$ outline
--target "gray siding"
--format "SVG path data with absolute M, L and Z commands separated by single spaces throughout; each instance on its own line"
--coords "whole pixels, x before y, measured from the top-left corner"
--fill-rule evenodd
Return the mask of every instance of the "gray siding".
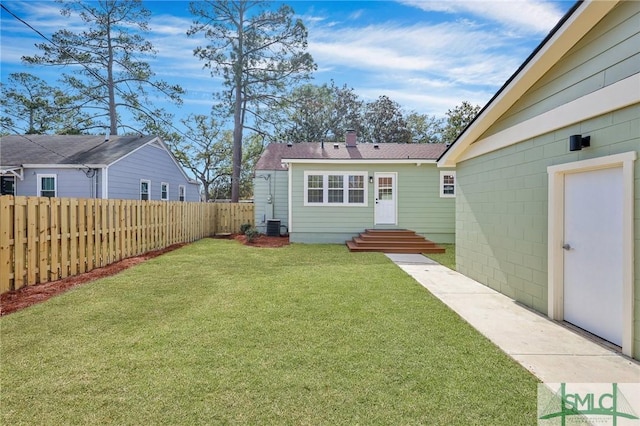
M 510 110 L 487 131 L 483 137 L 493 134 L 593 92 L 640 72 L 640 2 L 632 1 L 625 1 L 619 3 L 600 23 L 571 49 L 568 54 L 534 85 Z
M 178 201 L 178 188 L 180 184 L 185 186 L 187 201 L 199 201 L 199 195 L 194 187 L 185 177 L 170 155 L 165 149 L 152 145 L 147 145 L 116 162 L 108 167 L 108 197 L 114 199 L 140 199 L 140 179 L 151 180 L 149 200 L 161 200 L 161 182 L 169 183 L 169 201 Z
M 410 229 L 436 242 L 453 242 L 455 225 L 455 198 L 440 198 L 439 186 L 440 170 L 434 165 L 397 164 L 377 165 L 365 164 L 361 165 L 353 164 L 344 165 L 328 164 L 294 164 L 292 171 L 292 222 L 291 241 L 311 243 L 342 243 L 368 228 L 375 228 L 374 219 L 374 184 L 367 183 L 368 201 L 367 206 L 304 206 L 304 172 L 312 170 L 321 171 L 366 171 L 370 177 L 376 172 L 397 172 L 398 224 L 392 228 Z
M 16 195 L 21 196 L 37 196 L 38 178 L 38 174 L 56 175 L 57 197 L 85 198 L 94 198 L 93 184 L 94 179 L 88 178 L 82 170 L 78 169 L 24 169 L 24 180 L 16 179 Z
M 267 220 L 272 219 L 280 220 L 282 225 L 288 227 L 288 171 L 284 170 L 257 170 L 255 174 L 254 183 L 255 226 L 261 233 L 266 233 L 266 228 Z M 268 201 L 270 195 L 271 202 Z M 284 232 L 284 227 L 280 229 Z

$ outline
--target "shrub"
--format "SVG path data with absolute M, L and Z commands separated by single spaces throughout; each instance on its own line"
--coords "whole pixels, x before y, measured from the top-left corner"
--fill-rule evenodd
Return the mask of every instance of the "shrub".
M 253 242 L 259 235 L 260 237 L 260 233 L 257 228 L 253 227 L 249 227 L 245 232 L 245 234 L 247 242 Z
M 246 234 L 247 230 L 248 230 L 253 227 L 252 226 L 250 223 L 246 223 L 241 225 L 240 230 L 241 234 Z

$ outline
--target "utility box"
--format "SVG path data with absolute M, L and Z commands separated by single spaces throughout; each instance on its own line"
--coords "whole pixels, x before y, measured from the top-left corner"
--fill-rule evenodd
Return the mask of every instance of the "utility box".
M 280 231 L 281 221 L 279 220 L 267 220 L 267 224 L 266 233 L 267 236 L 280 236 Z

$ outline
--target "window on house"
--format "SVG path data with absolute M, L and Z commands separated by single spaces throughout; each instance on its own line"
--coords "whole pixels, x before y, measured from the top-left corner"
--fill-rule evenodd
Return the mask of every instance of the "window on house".
M 179 201 L 185 201 L 185 186 L 183 185 L 179 185 Z
M 365 179 L 364 175 L 350 175 L 349 178 L 349 198 L 348 202 L 352 204 L 363 204 L 365 201 L 365 184 L 364 186 Z
M 306 180 L 307 186 L 306 195 L 307 193 L 307 203 L 324 203 L 323 194 L 323 182 L 324 180 L 322 175 L 308 175 Z
M 329 172 L 305 172 L 305 205 L 333 205 L 364 206 L 367 202 L 367 193 L 365 184 L 367 175 L 366 172 L 347 172 L 343 173 Z
M 455 197 L 455 189 L 456 171 L 440 171 L 440 197 Z
M 13 176 L 4 176 L 0 177 L 0 195 L 15 195 L 15 177 Z
M 38 196 L 45 197 L 56 197 L 56 175 L 37 175 L 38 185 L 37 192 L 38 190 Z
M 169 198 L 169 187 L 168 183 L 163 183 L 165 182 L 161 183 L 161 199 L 164 200 L 168 200 Z
M 150 181 L 148 180 L 141 180 L 140 183 L 140 199 L 143 200 L 149 200 L 150 188 Z
M 328 175 L 328 203 L 344 203 L 344 176 L 340 175 Z

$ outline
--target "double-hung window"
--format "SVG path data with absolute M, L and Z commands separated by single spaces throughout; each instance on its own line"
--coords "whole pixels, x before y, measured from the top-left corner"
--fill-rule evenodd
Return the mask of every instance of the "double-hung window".
M 183 185 L 179 185 L 178 190 L 179 188 L 179 201 L 185 201 L 185 186 Z
M 57 188 L 56 181 L 56 174 L 38 174 L 37 177 L 37 186 L 38 196 L 45 197 L 56 197 Z
M 333 206 L 337 205 L 350 206 L 367 206 L 367 189 L 365 183 L 367 179 L 367 172 L 322 172 L 308 171 L 304 173 L 304 191 L 305 193 L 304 204 L 308 206 Z
M 337 203 L 344 204 L 344 175 L 328 175 L 328 203 L 334 204 Z
M 165 201 L 169 199 L 169 184 L 164 182 L 162 182 L 161 185 L 161 200 L 165 200 Z
M 440 197 L 455 197 L 456 171 L 440 171 Z
M 305 177 L 306 189 L 306 195 L 305 199 L 308 204 L 324 204 L 324 176 L 322 175 L 311 174 Z
M 149 200 L 150 188 L 150 181 L 148 180 L 141 180 L 140 183 L 140 200 Z

